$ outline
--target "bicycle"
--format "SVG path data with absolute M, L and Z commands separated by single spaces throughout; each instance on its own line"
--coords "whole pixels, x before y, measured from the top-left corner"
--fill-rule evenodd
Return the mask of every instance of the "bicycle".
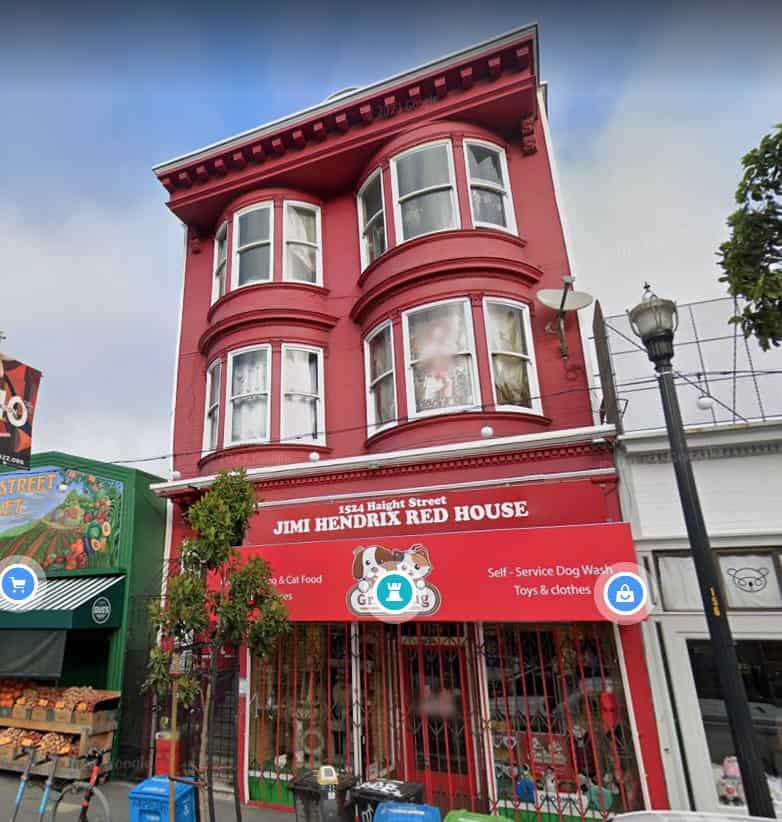
M 30 772 L 35 763 L 36 755 L 36 748 L 23 749 L 24 750 L 14 758 L 18 759 L 26 755 L 27 761 L 24 769 L 21 775 L 19 784 L 15 798 L 14 808 L 11 817 L 10 822 L 16 822 L 17 817 L 29 782 Z
M 51 822 L 66 822 L 70 820 L 77 822 L 111 822 L 109 803 L 104 795 L 96 786 L 101 773 L 101 767 L 103 756 L 111 750 L 91 749 L 86 755 L 79 758 L 93 764 L 88 782 L 78 781 L 72 782 L 64 788 L 56 800 L 52 811 Z M 78 808 L 78 816 L 73 815 L 74 808 L 68 800 L 78 800 L 82 800 Z

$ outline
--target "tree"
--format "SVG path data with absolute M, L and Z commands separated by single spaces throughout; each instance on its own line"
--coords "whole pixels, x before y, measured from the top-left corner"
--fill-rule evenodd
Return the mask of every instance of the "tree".
M 728 283 L 729 294 L 747 301 L 741 313 L 730 320 L 741 325 L 745 338 L 754 334 L 763 350 L 782 344 L 782 124 L 775 126 L 776 131 L 764 136 L 759 146 L 746 154 L 742 160 L 744 175 L 736 191 L 736 201 L 740 207 L 727 219 L 731 232 L 730 239 L 722 244 L 719 251 L 720 263 L 724 271 L 719 281 Z
M 185 518 L 195 534 L 183 541 L 180 550 L 181 573 L 169 579 L 165 601 L 151 608 L 153 625 L 160 631 L 162 642 L 151 651 L 144 689 L 163 696 L 172 690 L 172 658 L 185 650 L 195 659 L 206 657 L 206 665 L 194 665 L 193 671 L 177 678 L 177 703 L 189 708 L 200 699 L 203 721 L 201 732 L 202 741 L 199 768 L 206 771 L 207 795 L 201 818 L 215 822 L 212 743 L 215 694 L 219 655 L 225 647 L 236 650 L 245 643 L 255 656 L 265 658 L 273 651 L 280 636 L 289 630 L 286 607 L 270 580 L 270 567 L 261 557 L 253 557 L 245 562 L 236 548 L 243 542 L 255 505 L 254 490 L 242 470 L 219 475 L 208 492 L 188 508 Z M 234 786 L 237 819 L 240 819 L 237 773 Z

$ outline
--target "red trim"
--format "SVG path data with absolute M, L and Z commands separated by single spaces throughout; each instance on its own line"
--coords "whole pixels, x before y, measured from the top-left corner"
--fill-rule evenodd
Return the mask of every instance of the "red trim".
M 248 705 L 247 695 L 242 695 L 240 690 L 237 711 L 239 724 L 237 746 L 238 744 L 238 757 L 240 772 L 238 780 L 240 801 L 244 803 L 248 799 L 245 788 L 247 770 L 244 765 L 246 758 L 246 729 Z M 238 649 L 239 657 L 239 676 L 249 683 L 249 673 L 247 664 L 248 658 L 248 650 L 245 645 Z
M 648 672 L 645 659 L 641 626 L 637 625 L 620 626 L 619 633 L 625 662 L 627 677 L 627 689 L 632 698 L 633 708 L 632 712 L 636 723 L 640 750 L 639 768 L 645 773 L 648 789 L 651 809 L 662 810 L 670 808 L 670 804 L 664 777 L 664 768 Z

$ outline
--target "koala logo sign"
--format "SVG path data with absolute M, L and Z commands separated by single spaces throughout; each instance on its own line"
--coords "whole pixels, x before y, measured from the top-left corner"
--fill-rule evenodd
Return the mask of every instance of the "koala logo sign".
M 770 572 L 769 568 L 754 568 L 747 567 L 738 569 L 732 568 L 727 569 L 727 574 L 732 580 L 735 586 L 741 591 L 747 593 L 758 593 L 762 591 L 767 587 L 768 581 L 767 579 Z

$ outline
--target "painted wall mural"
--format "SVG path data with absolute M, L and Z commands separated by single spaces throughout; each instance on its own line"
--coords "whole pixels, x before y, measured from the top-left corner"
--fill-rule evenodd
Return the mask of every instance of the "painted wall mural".
M 10 555 L 25 555 L 34 559 L 48 572 L 116 568 L 119 563 L 119 546 L 123 485 L 120 481 L 103 478 L 77 469 L 46 467 L 27 472 L 0 474 L 0 559 Z

